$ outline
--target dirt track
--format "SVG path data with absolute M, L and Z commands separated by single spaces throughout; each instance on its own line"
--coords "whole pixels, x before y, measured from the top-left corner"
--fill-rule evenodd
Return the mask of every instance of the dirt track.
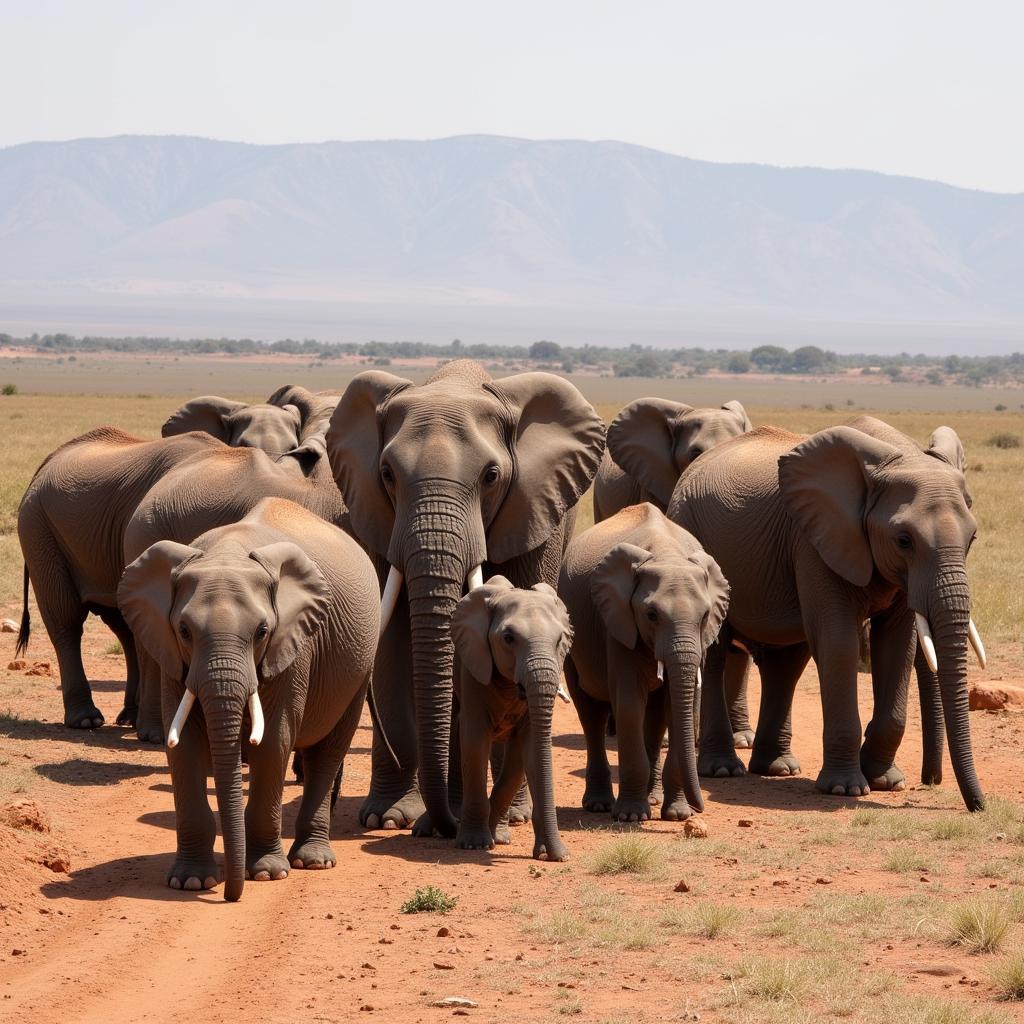
M 0 826 L 0 1020 L 30 1020 L 35 1024 L 148 1020 L 202 1022 L 374 1019 L 435 1022 L 454 1014 L 429 1002 L 453 994 L 479 1003 L 468 1015 L 481 1020 L 628 1020 L 741 1019 L 751 1001 L 736 996 L 734 964 L 751 955 L 810 957 L 804 935 L 764 937 L 788 911 L 820 915 L 822 901 L 882 895 L 895 906 L 917 907 L 929 921 L 966 892 L 999 896 L 1021 888 L 1019 875 L 987 876 L 974 870 L 980 857 L 1019 853 L 988 835 L 974 845 L 923 843 L 937 861 L 931 870 L 896 873 L 883 867 L 885 856 L 902 843 L 866 846 L 851 821 L 858 807 L 898 808 L 923 828 L 938 815 L 963 812 L 947 766 L 947 789 L 873 795 L 860 801 L 817 796 L 811 784 L 820 762 L 820 709 L 813 675 L 799 687 L 793 724 L 804 776 L 790 780 L 704 780 L 710 840 L 681 840 L 679 825 L 654 821 L 645 826 L 665 863 L 649 877 L 593 875 L 588 858 L 613 837 L 606 818 L 577 811 L 582 789 L 583 741 L 571 707 L 559 705 L 556 717 L 556 782 L 560 824 L 573 858 L 567 865 L 533 865 L 529 828 L 513 830 L 513 845 L 492 855 L 456 851 L 449 842 L 414 840 L 408 833 L 362 833 L 355 815 L 368 785 L 370 730 L 365 715 L 349 758 L 333 831 L 339 867 L 324 873 L 294 871 L 285 882 L 247 884 L 240 904 L 225 904 L 218 893 L 188 894 L 167 890 L 162 879 L 174 846 L 172 800 L 164 755 L 111 724 L 89 735 L 63 729 L 57 680 L 5 669 L 13 656 L 14 636 L 0 636 L 0 708 L 21 717 L 0 727 L 0 804 L 23 796 L 39 804 L 51 826 L 48 834 Z M 855 917 L 838 928 L 835 949 L 855 950 L 861 977 L 891 971 L 896 997 L 932 996 L 995 1009 L 985 959 L 947 947 L 932 926 L 905 926 L 896 911 L 890 924 Z M 1013 713 L 971 715 L 980 772 L 986 790 L 1020 803 L 1024 795 L 1024 716 Z M 121 705 L 122 659 L 103 653 L 111 637 L 93 621 L 86 634 L 87 665 L 101 709 L 111 723 Z M 696 901 L 741 909 L 719 938 L 702 938 L 670 923 Z M 402 915 L 398 909 L 417 887 L 431 883 L 460 898 L 452 914 Z M 582 906 L 594 934 L 560 933 L 549 911 Z M 915 710 L 900 761 L 912 785 L 921 754 Z M 655 936 L 632 940 L 614 932 L 616 917 L 653 922 Z M 53 659 L 39 627 L 28 652 L 34 661 Z M 299 788 L 286 789 L 285 835 L 290 837 Z M 56 851 L 70 857 L 70 874 L 41 866 Z M 997 663 L 986 676 L 1010 681 L 1014 671 Z M 871 686 L 862 676 L 862 712 Z M 692 892 L 673 891 L 683 877 Z

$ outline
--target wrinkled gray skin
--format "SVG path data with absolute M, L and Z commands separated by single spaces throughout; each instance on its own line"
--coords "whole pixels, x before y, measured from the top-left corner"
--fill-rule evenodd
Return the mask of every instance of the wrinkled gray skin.
M 332 468 L 351 515 L 351 531 L 377 559 L 382 582 L 389 564 L 404 574 L 404 586 L 380 647 L 374 678 L 375 707 L 396 757 L 392 759 L 375 728 L 371 791 L 360 812 L 360 821 L 369 828 L 414 826 L 416 834 L 456 835 L 456 822 L 449 805 L 448 778 L 454 655 L 450 622 L 471 570 L 484 562 L 484 577 L 499 572 L 520 587 L 555 582 L 566 539 L 571 535 L 575 505 L 592 480 L 604 448 L 604 423 L 571 383 L 548 373 L 526 373 L 494 381 L 478 363 L 462 359 L 443 366 L 421 386 L 380 371 L 361 373 L 349 385 L 331 421 L 327 442 Z
M 47 458 L 33 476 L 18 509 L 18 532 L 25 563 L 24 603 L 17 653 L 22 654 L 29 640 L 28 582 L 31 578 L 38 609 L 57 656 L 64 707 L 64 725 L 74 728 L 94 728 L 103 724 L 103 716 L 94 703 L 82 661 L 81 640 L 85 617 L 91 612 L 99 616 L 119 638 L 127 664 L 126 704 L 116 720 L 119 725 L 135 724 L 137 718 L 139 669 L 131 633 L 117 609 L 116 591 L 124 564 L 122 547 L 129 520 L 148 491 L 169 472 L 194 456 L 226 450 L 221 442 L 205 434 L 195 433 L 167 439 L 141 440 L 112 427 L 101 427 L 64 444 Z
M 180 741 L 168 754 L 175 799 L 177 852 L 166 879 L 173 889 L 212 889 L 219 875 L 213 851 L 216 828 L 207 797 L 207 778 L 212 770 L 225 849 L 224 897 L 231 902 L 241 897 L 245 878 L 276 880 L 286 877 L 290 868 L 331 868 L 336 862 L 330 843 L 330 791 L 358 724 L 375 652 L 379 623 L 379 598 L 373 565 L 354 540 L 308 511 L 282 499 L 266 499 L 239 522 L 206 532 L 186 546 L 172 540 L 157 541 L 126 567 L 118 594 L 121 609 L 139 643 L 163 669 L 163 725 L 168 730 L 186 688 L 197 700 L 180 733 Z M 281 844 L 281 802 L 287 759 L 293 747 L 304 752 L 304 782 L 292 846 L 286 857 Z M 251 745 L 247 701 L 257 691 L 266 723 L 262 743 Z M 240 753 L 247 747 L 249 798 L 243 815 Z
M 628 506 L 648 501 L 665 512 L 678 478 L 696 458 L 717 445 L 752 429 L 752 425 L 742 404 L 734 399 L 717 408 L 695 408 L 683 403 L 657 398 L 640 398 L 624 407 L 608 427 L 608 447 L 595 480 L 593 493 L 595 522 L 600 522 Z M 750 748 L 755 734 L 750 726 L 747 693 L 750 657 L 738 647 L 729 652 L 726 668 L 726 693 L 736 748 Z
M 214 450 L 182 462 L 162 478 L 140 501 L 125 529 L 122 566 L 135 560 L 146 548 L 160 540 L 171 539 L 186 545 L 205 531 L 243 519 L 264 497 L 282 497 L 301 505 L 331 524 L 346 530 L 348 523 L 345 506 L 337 490 L 325 454 L 312 461 L 287 455 L 275 460 L 259 448 L 231 448 L 218 444 Z M 137 725 L 139 738 L 147 742 L 162 743 L 164 736 L 160 707 L 159 669 L 152 659 L 141 652 L 139 706 Z
M 736 637 L 753 651 L 762 676 L 762 703 L 750 768 L 763 774 L 791 774 L 799 768 L 791 749 L 790 710 L 794 686 L 811 655 L 818 664 L 824 720 L 824 764 L 816 783 L 821 792 L 852 796 L 903 786 L 905 778 L 893 761 L 905 728 L 907 690 L 917 642 L 914 612 L 924 615 L 933 633 L 939 666 L 937 682 L 954 771 L 966 805 L 973 811 L 984 806 L 971 749 L 966 672 L 970 596 L 965 563 L 976 529 L 964 478 L 943 443 L 926 451 L 881 421 L 864 418 L 805 437 L 767 427 L 719 446 L 691 466 L 678 483 L 667 514 L 697 536 L 729 577 L 732 595 L 727 624 L 709 656 L 702 705 L 700 771 L 710 775 L 742 774 L 743 768 L 734 755 L 723 695 L 723 646 Z M 869 619 L 874 712 L 863 738 L 857 702 L 857 670 L 861 624 Z
M 625 509 L 575 538 L 567 548 L 558 589 L 577 630 L 565 673 L 587 742 L 585 810 L 610 812 L 617 821 L 638 821 L 650 818 L 652 776 L 667 718 L 669 737 L 661 815 L 665 820 L 681 820 L 704 808 L 695 759 L 694 707 L 697 687 L 697 673 L 724 620 L 729 600 L 729 588 L 718 566 L 693 537 L 648 502 Z M 619 795 L 613 798 L 604 732 L 610 709 L 616 716 L 619 758 Z M 657 677 L 657 662 L 664 664 L 664 684 Z
M 467 594 L 457 605 L 451 625 L 460 668 L 457 684 L 463 799 L 456 846 L 466 849 L 491 849 L 496 842 L 509 842 L 505 818 L 525 774 L 533 803 L 534 858 L 560 861 L 569 857 L 558 831 L 552 772 L 551 730 L 553 710 L 565 660 L 573 637 L 567 610 L 553 589 L 543 582 L 528 590 L 515 589 L 503 576 L 496 576 Z M 487 792 L 488 766 L 494 741 L 506 741 L 505 756 L 489 800 Z

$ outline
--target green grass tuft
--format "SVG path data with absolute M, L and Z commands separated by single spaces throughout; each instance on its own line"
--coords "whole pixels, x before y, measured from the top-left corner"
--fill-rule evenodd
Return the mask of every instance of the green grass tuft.
M 458 902 L 458 897 L 449 896 L 441 890 L 434 886 L 416 889 L 411 898 L 402 905 L 401 912 L 407 914 L 432 912 L 446 914 L 453 910 Z

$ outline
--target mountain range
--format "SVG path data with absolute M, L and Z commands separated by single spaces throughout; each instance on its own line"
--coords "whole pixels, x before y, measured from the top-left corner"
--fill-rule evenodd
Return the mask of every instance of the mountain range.
M 998 325 L 1019 339 L 1024 312 L 1024 194 L 994 194 L 875 172 L 709 163 L 618 142 L 536 141 L 490 136 L 464 136 L 437 140 L 255 145 L 176 136 L 124 136 L 16 145 L 0 151 L 0 308 L 29 296 L 44 308 L 83 303 L 243 308 L 247 302 L 293 309 L 357 306 L 390 309 L 470 309 L 500 319 L 503 311 L 557 310 L 559 323 L 604 309 L 623 323 L 657 313 L 666 323 L 713 322 L 717 315 L 753 322 L 865 323 Z

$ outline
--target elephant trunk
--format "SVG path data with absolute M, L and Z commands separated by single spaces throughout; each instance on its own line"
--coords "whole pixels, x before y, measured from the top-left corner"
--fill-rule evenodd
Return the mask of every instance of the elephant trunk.
M 698 778 L 695 745 L 695 708 L 701 653 L 691 639 L 672 643 L 668 656 L 664 661 L 667 679 L 670 709 L 670 723 L 672 732 L 670 745 L 677 759 L 677 766 L 686 802 L 697 812 L 704 811 L 704 802 Z
M 951 567 L 943 567 L 937 572 L 928 604 L 928 622 L 933 635 L 938 666 L 937 676 L 951 760 L 958 785 L 966 805 L 972 811 L 984 809 L 984 799 L 974 765 L 970 731 L 967 667 L 968 626 L 970 619 L 970 595 L 966 572 L 962 563 Z
M 944 720 L 941 695 L 937 674 L 931 670 L 922 651 L 918 648 L 916 652 L 914 665 L 917 678 L 921 711 L 923 748 L 921 774 L 921 782 L 926 785 L 939 785 L 942 780 L 942 762 L 944 746 Z
M 249 696 L 256 688 L 255 670 L 244 644 L 235 638 L 217 637 L 217 652 L 200 663 L 206 669 L 195 679 L 196 659 L 190 673 L 205 717 L 210 747 L 213 774 L 224 847 L 225 867 L 224 899 L 236 902 L 241 896 L 244 887 L 246 853 L 241 775 L 241 743 L 243 715 Z M 224 645 L 240 647 L 238 651 L 225 652 Z
M 458 828 L 448 799 L 448 769 L 452 706 L 454 650 L 450 623 L 469 571 L 484 560 L 482 544 L 473 544 L 467 502 L 436 493 L 421 498 L 411 511 L 403 557 L 410 614 L 420 792 L 433 829 L 446 838 L 454 837 Z
M 555 807 L 551 741 L 553 709 L 560 682 L 560 668 L 555 658 L 549 656 L 542 658 L 532 658 L 528 660 L 523 684 L 526 691 L 530 725 L 529 775 L 532 781 L 533 811 L 535 831 L 539 843 L 544 845 L 549 860 L 560 860 L 566 855 L 559 835 Z

